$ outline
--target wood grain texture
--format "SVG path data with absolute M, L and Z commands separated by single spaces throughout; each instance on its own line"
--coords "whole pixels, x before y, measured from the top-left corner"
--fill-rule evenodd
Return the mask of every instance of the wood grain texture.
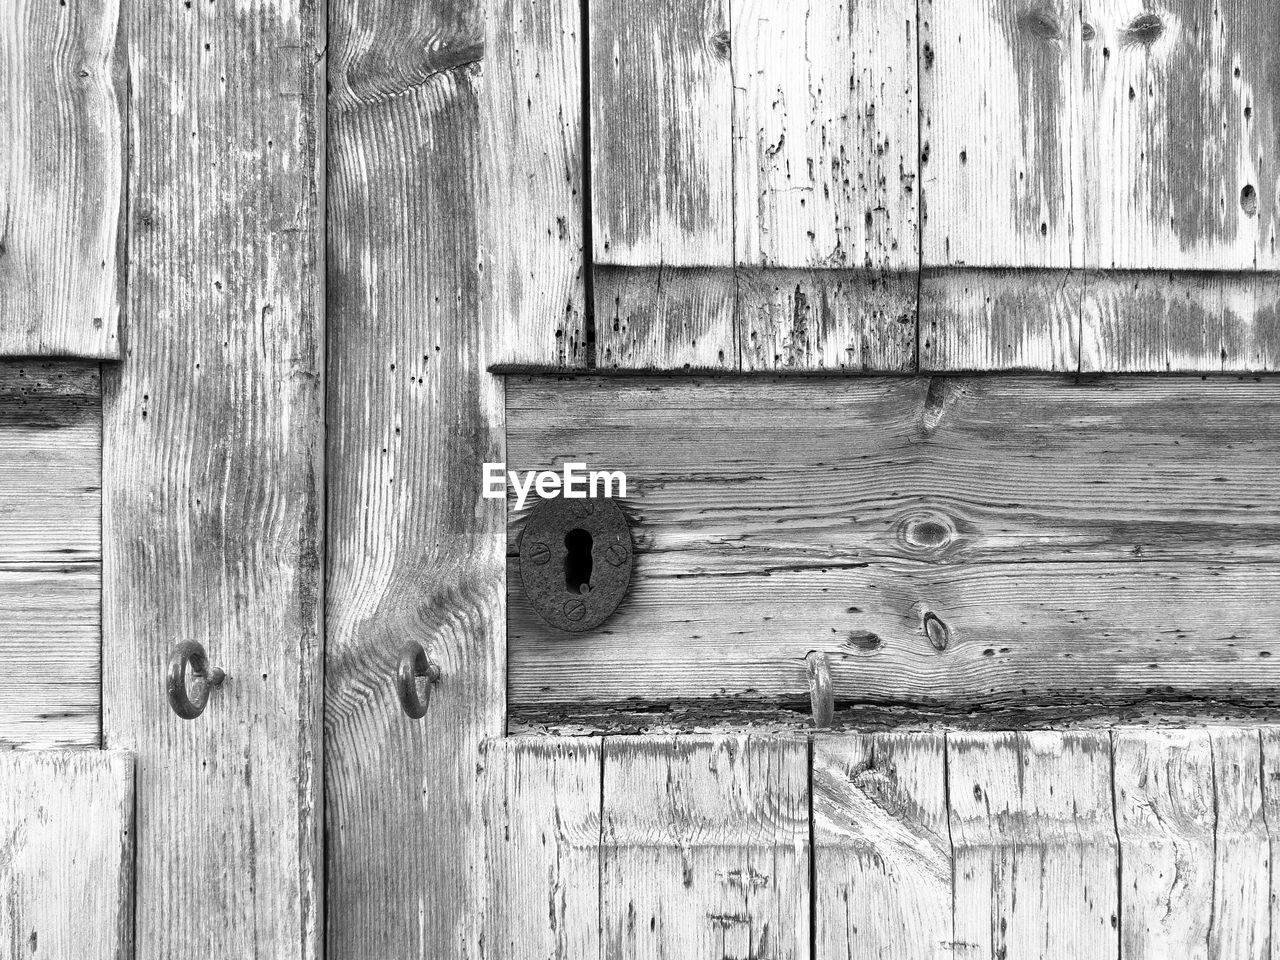
M 737 278 L 731 268 L 633 267 L 595 266 L 593 277 L 595 308 L 597 367 L 609 369 L 648 370 L 691 370 L 736 369 L 739 361 L 736 337 Z
M 533 614 L 511 569 L 509 652 L 511 713 L 550 711 L 570 720 L 576 707 L 702 704 L 704 717 L 730 716 L 742 707 L 809 703 L 804 658 L 813 649 L 829 656 L 839 705 L 909 706 L 969 715 L 1016 707 L 1074 708 L 1080 713 L 1158 702 L 1210 701 L 1241 706 L 1276 706 L 1276 518 L 1279 414 L 1273 383 L 1189 378 L 1070 381 L 1033 378 L 802 380 L 746 378 L 542 381 L 514 378 L 508 382 L 508 467 L 523 471 L 573 460 L 625 471 L 637 558 L 629 595 L 606 625 L 567 641 Z
M 955 856 L 954 935 L 957 957 L 1100 958 L 1116 956 L 1119 924 L 1118 879 L 1120 875 L 1112 806 L 1110 741 L 1104 733 L 1038 732 L 997 734 L 948 734 L 948 791 Z
M 1093 268 L 1275 269 L 1280 263 L 1277 235 L 1280 219 L 1273 151 L 1280 129 L 1280 106 L 1275 101 L 1275 51 L 1280 41 L 1280 24 L 1267 4 L 1249 0 L 1221 0 L 1213 3 L 1173 0 L 1152 6 L 1136 0 L 1085 0 L 1080 12 L 1092 35 L 1083 43 L 1079 89 L 1083 91 L 1084 166 L 1082 183 L 1088 196 L 1086 219 L 1080 223 L 1086 266 Z
M 492 320 L 493 364 L 577 368 L 587 363 L 583 272 L 585 264 L 582 165 L 581 37 L 579 0 L 496 0 L 485 5 L 485 74 L 482 89 L 484 183 L 488 189 L 483 242 L 491 290 L 485 308 Z
M 323 427 L 320 215 L 323 18 L 320 5 L 247 0 L 236 5 L 207 3 L 146 5 L 130 10 L 126 31 L 134 139 L 129 171 L 129 339 L 121 365 L 104 371 L 104 740 L 136 754 L 140 820 L 137 850 L 137 957 L 219 955 L 316 957 L 321 946 L 320 701 Z M 228 678 L 195 721 L 179 720 L 164 697 L 163 676 L 172 647 L 180 641 L 199 641 Z
M 700 738 L 607 738 L 605 742 L 601 906 L 604 954 L 612 959 L 767 956 L 781 960 L 798 960 L 809 955 L 809 806 L 806 743 L 798 738 L 732 737 Z
M 115 0 L 91 3 L 51 4 L 34 0 L 12 0 L 0 14 L 0 124 L 6 132 L 0 162 L 0 356 L 62 355 L 108 359 L 119 357 L 118 323 L 122 296 L 120 247 L 124 189 L 125 143 L 123 116 L 124 66 L 118 35 L 120 4 Z
M 730 0 L 735 215 L 735 262 L 741 265 L 792 268 L 858 268 L 869 271 L 914 270 L 918 264 L 917 118 L 915 0 L 892 0 L 871 4 L 848 0 L 796 3 L 785 0 Z
M 0 363 L 0 747 L 96 746 L 100 743 L 101 581 L 101 400 L 97 365 L 27 362 Z
M 600 960 L 601 777 L 602 773 L 601 741 L 596 738 L 532 738 L 494 738 L 483 748 L 486 892 L 482 957 L 504 960 L 544 957 L 559 960 Z
M 807 270 L 741 270 L 737 274 L 738 308 L 741 365 L 744 370 L 775 370 L 779 372 L 913 372 L 915 368 L 917 280 L 915 273 L 821 269 Z
M 924 269 L 920 282 L 919 319 L 919 367 L 921 372 L 992 371 L 1038 370 L 1074 373 L 1080 369 L 1080 344 L 1085 278 L 1079 271 L 1027 269 Z
M 115 751 L 33 752 L 0 752 L 0 953 L 13 960 L 31 957 L 74 957 L 86 960 L 131 960 L 133 956 L 134 769 L 131 756 Z
M 481 499 L 481 463 L 504 460 L 501 379 L 484 375 L 492 353 L 481 318 L 486 307 L 480 272 L 483 9 L 470 3 L 401 6 L 342 1 L 330 5 L 329 194 L 329 542 L 325 721 L 328 925 L 327 955 L 338 960 L 372 957 L 473 958 L 479 954 L 484 836 L 477 770 L 481 740 L 503 733 L 504 699 L 503 513 L 501 501 Z M 443 671 L 424 720 L 413 722 L 401 711 L 393 681 L 399 652 L 410 640 L 420 642 Z
M 962 4 L 923 0 L 920 10 L 921 185 L 923 193 L 922 266 L 953 266 L 1066 268 L 1080 265 L 1079 215 L 1082 207 L 1081 97 L 1077 91 L 1082 28 L 1075 7 L 1064 0 L 983 0 Z
M 814 877 L 814 960 L 869 956 L 881 960 L 941 960 L 952 957 L 952 856 L 946 793 L 946 743 L 942 732 L 876 735 L 856 734 L 814 737 L 812 748 L 812 798 Z
M 733 148 L 731 142 L 733 83 L 730 53 L 729 0 L 590 0 L 588 7 L 591 104 L 593 259 L 597 263 L 634 266 L 729 267 L 734 256 Z

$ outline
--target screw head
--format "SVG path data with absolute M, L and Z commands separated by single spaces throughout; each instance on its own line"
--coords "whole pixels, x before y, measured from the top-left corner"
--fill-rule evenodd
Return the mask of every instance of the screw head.
M 526 552 L 529 560 L 538 565 L 544 565 L 550 560 L 550 551 L 548 546 L 544 543 L 540 541 L 535 541 L 530 544 Z
M 575 504 L 572 511 L 574 516 L 581 518 L 585 518 L 590 516 L 595 513 L 596 506 L 592 499 L 584 499 Z
M 613 567 L 620 567 L 628 559 L 628 552 L 624 546 L 619 543 L 613 543 L 605 552 L 605 558 Z
M 571 621 L 576 622 L 582 620 L 586 613 L 586 606 L 581 600 L 571 599 L 564 604 L 563 611 L 566 617 Z

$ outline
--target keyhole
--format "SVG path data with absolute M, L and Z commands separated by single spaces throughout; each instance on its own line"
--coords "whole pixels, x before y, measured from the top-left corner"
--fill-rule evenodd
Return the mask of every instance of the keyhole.
M 565 537 L 566 556 L 565 561 L 565 571 L 566 587 L 572 594 L 587 594 L 590 590 L 590 580 L 593 567 L 592 552 L 593 538 L 588 531 L 578 528 L 568 532 Z

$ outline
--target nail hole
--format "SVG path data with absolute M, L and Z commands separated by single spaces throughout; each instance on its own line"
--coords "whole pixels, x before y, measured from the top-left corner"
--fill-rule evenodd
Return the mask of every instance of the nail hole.
M 575 528 L 566 534 L 564 543 L 567 551 L 565 561 L 565 581 L 568 592 L 576 594 L 585 594 L 589 592 L 593 565 L 592 552 L 593 538 L 589 532 L 580 528 Z
M 1252 216 L 1256 215 L 1258 210 L 1258 202 L 1255 188 L 1252 184 L 1248 184 L 1241 190 L 1240 199 L 1240 203 L 1243 210 L 1247 215 Z

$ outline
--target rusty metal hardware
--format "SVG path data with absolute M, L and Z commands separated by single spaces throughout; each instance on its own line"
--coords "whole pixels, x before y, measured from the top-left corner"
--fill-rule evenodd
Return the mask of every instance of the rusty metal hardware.
M 812 650 L 806 657 L 806 664 L 809 682 L 812 714 L 815 728 L 823 729 L 832 726 L 834 714 L 834 692 L 828 659 L 824 653 Z
M 170 705 L 178 716 L 188 720 L 195 719 L 204 711 L 212 688 L 220 686 L 225 679 L 225 672 L 219 667 L 210 668 L 206 651 L 200 643 L 195 641 L 185 641 L 175 645 L 169 661 L 167 675 L 167 692 Z M 195 682 L 188 687 L 188 670 Z
M 628 521 L 618 504 L 611 499 L 554 499 L 541 500 L 528 514 L 520 541 L 519 567 L 525 594 L 536 613 L 550 626 L 569 632 L 581 632 L 599 626 L 617 609 L 629 587 L 633 563 L 633 545 Z
M 421 719 L 427 712 L 433 687 L 441 678 L 442 672 L 438 665 L 430 660 L 424 647 L 416 641 L 411 641 L 402 648 L 396 675 L 397 692 L 404 712 L 412 719 Z M 423 692 L 419 692 L 419 678 L 424 679 Z

